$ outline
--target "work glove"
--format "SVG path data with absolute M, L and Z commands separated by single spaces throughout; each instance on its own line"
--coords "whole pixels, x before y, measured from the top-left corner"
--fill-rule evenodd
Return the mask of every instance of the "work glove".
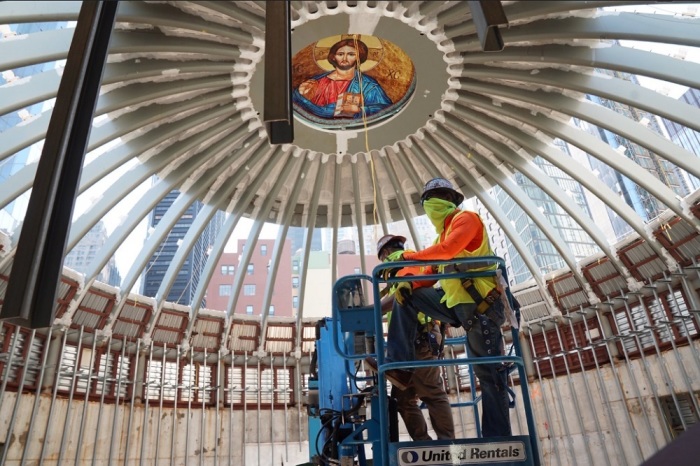
M 390 254 L 386 257 L 385 261 L 390 262 L 402 261 L 403 259 L 403 253 L 406 252 L 402 250 L 398 250 Z
M 383 280 L 386 281 L 390 278 L 394 277 L 396 274 L 400 269 L 398 268 L 390 268 L 386 269 L 383 269 L 380 273 Z
M 403 261 L 405 260 L 403 256 L 404 253 L 413 253 L 416 251 L 410 250 L 399 250 L 390 254 L 385 260 L 385 261 L 390 262 Z
M 396 285 L 396 289 L 394 291 L 394 296 L 399 305 L 404 306 L 407 300 L 412 294 L 412 287 L 411 283 L 407 282 L 400 282 Z

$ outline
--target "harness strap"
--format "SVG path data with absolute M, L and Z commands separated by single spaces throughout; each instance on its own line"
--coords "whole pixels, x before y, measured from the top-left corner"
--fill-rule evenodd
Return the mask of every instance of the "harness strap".
M 476 289 L 472 280 L 467 278 L 467 279 L 462 280 L 462 285 L 467 292 L 472 298 L 477 306 L 477 313 L 483 314 L 500 298 L 500 294 L 495 287 L 483 298 Z
M 483 298 L 476 288 L 472 279 L 470 278 L 464 278 L 460 280 L 463 287 L 473 300 L 477 307 L 477 311 L 479 314 L 483 314 L 499 299 L 501 295 L 497 288 L 494 288 Z M 457 264 L 449 264 L 444 268 L 445 272 L 463 272 Z

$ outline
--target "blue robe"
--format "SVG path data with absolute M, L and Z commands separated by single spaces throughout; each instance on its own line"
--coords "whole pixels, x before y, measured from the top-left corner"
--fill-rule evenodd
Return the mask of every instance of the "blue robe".
M 379 112 L 392 104 L 392 102 L 383 90 L 381 85 L 374 79 L 363 73 L 362 80 L 362 87 L 364 98 L 365 110 L 365 114 L 369 116 Z M 336 105 L 335 101 L 324 106 L 320 106 L 315 104 L 300 94 L 297 87 L 293 92 L 292 98 L 294 104 L 299 106 L 308 112 L 318 117 L 326 119 L 333 119 Z M 349 85 L 346 91 L 347 92 L 360 94 L 359 74 L 356 69 L 354 76 Z M 328 71 L 310 78 L 317 81 L 333 72 Z M 351 118 L 362 118 L 362 113 L 358 112 Z

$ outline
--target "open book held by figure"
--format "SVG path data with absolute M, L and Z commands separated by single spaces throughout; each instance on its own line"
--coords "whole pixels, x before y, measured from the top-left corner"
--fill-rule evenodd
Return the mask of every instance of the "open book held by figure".
M 356 114 L 352 110 L 348 110 L 347 108 L 352 108 L 352 106 L 360 107 L 361 109 L 362 103 L 362 98 L 361 94 L 357 93 L 344 92 L 338 95 L 334 112 L 334 117 L 352 117 Z M 350 107 L 346 108 L 346 105 Z

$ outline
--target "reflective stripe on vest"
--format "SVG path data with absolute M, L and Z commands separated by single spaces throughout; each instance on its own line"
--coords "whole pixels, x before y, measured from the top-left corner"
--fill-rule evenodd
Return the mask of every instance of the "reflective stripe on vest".
M 446 303 L 447 307 L 450 308 L 461 303 L 474 303 L 473 299 L 463 287 L 461 283 L 460 279 L 441 279 L 440 283 L 445 293 L 441 301 Z M 474 251 L 463 250 L 454 257 L 461 258 L 491 256 L 493 255 L 489 242 L 486 230 L 482 220 L 482 231 L 483 236 L 481 245 Z M 490 277 L 479 277 L 473 279 L 474 285 L 477 290 L 482 297 L 488 295 L 489 292 L 496 287 L 494 279 Z M 441 239 L 448 236 L 452 229 L 455 219 L 465 211 L 459 211 L 453 218 L 448 228 L 435 240 L 435 244 L 441 243 Z M 498 267 L 496 265 L 473 270 L 494 270 Z M 440 266 L 438 270 L 442 273 L 444 266 Z

